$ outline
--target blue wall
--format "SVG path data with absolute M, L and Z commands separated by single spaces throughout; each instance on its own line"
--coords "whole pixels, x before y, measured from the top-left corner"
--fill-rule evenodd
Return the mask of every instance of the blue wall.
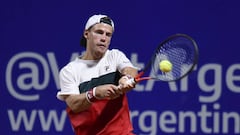
M 189 0 L 147 1 L 132 1 L 128 0 L 114 1 L 63 1 L 0 1 L 0 8 L 0 46 L 0 58 L 1 64 L 0 68 L 1 78 L 0 101 L 1 107 L 0 116 L 1 134 L 7 135 L 12 134 L 24 135 L 29 134 L 39 135 L 46 134 L 52 135 L 57 134 L 73 134 L 70 124 L 65 111 L 65 104 L 56 99 L 56 93 L 59 88 L 58 77 L 58 70 L 85 49 L 79 46 L 79 41 L 88 17 L 94 14 L 106 14 L 113 18 L 116 30 L 113 36 L 111 47 L 121 49 L 137 66 L 144 66 L 156 46 L 167 37 L 176 33 L 184 33 L 193 37 L 199 45 L 200 56 L 199 63 L 194 71 L 187 77 L 182 80 L 172 83 L 149 81 L 142 82 L 132 91 L 128 93 L 132 119 L 136 134 L 180 134 L 184 135 L 193 134 L 240 134 L 240 106 L 239 102 L 240 92 L 240 61 L 239 48 L 240 14 L 239 1 L 213 0 L 193 1 Z

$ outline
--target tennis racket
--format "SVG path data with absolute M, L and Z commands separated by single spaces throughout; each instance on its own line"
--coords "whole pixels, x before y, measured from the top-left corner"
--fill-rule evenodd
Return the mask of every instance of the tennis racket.
M 148 63 L 145 67 L 135 78 L 129 79 L 129 83 L 137 83 L 144 80 L 148 80 L 152 79 L 157 80 L 170 82 L 171 81 L 175 81 L 180 79 L 188 75 L 194 68 L 198 61 L 198 47 L 194 39 L 189 36 L 185 34 L 176 34 L 169 37 L 161 43 L 159 45 L 154 52 L 152 57 Z M 167 72 L 162 72 L 164 71 L 160 70 L 159 63 L 166 60 L 171 63 L 171 70 Z M 147 76 L 143 77 L 145 73 L 150 70 L 150 76 Z

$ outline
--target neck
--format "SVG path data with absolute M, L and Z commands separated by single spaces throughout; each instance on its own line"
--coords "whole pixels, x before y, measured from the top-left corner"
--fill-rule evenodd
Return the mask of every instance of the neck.
M 101 54 L 95 53 L 93 54 L 86 52 L 82 57 L 83 60 L 100 60 L 104 55 L 105 54 Z

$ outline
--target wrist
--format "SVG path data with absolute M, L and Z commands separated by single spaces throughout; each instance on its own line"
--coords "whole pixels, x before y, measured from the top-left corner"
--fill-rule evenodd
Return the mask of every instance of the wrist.
M 98 99 L 96 97 L 96 89 L 94 86 L 94 88 L 86 92 L 86 98 L 89 103 L 92 103 L 97 101 Z

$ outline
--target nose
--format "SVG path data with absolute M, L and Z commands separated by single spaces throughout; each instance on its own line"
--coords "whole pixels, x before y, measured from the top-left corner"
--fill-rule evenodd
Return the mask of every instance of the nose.
M 102 42 L 105 42 L 107 37 L 107 35 L 106 34 L 102 34 L 101 39 Z

